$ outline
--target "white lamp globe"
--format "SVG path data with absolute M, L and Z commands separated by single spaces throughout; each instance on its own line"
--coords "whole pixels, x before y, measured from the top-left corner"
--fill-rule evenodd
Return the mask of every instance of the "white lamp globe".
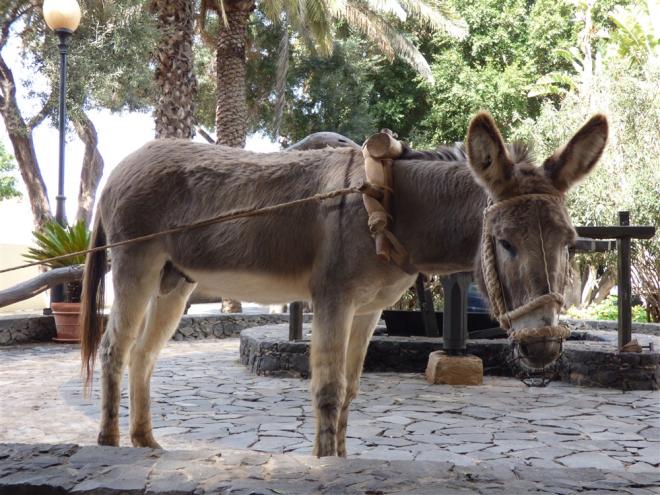
M 72 32 L 76 30 L 79 25 L 81 17 L 81 12 L 79 4 L 76 0 L 44 0 L 43 7 L 43 12 L 44 18 L 48 26 L 55 31 L 60 30 L 66 30 Z

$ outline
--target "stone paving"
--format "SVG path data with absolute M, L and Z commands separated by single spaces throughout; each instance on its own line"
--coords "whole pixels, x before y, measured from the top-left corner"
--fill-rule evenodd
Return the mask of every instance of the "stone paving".
M 660 473 L 660 393 L 656 392 L 582 388 L 554 382 L 545 388 L 529 388 L 513 378 L 486 377 L 483 387 L 428 385 L 420 374 L 369 373 L 364 376 L 359 397 L 354 401 L 349 421 L 348 442 L 349 458 L 448 462 L 458 466 L 577 468 Z M 169 343 L 161 355 L 152 382 L 152 406 L 156 439 L 167 449 L 249 449 L 260 452 L 310 454 L 314 431 L 314 420 L 305 379 L 252 376 L 238 361 L 238 339 Z M 95 444 L 99 414 L 98 381 L 94 386 L 92 400 L 83 399 L 79 372 L 78 346 L 35 344 L 0 348 L 0 442 Z M 130 445 L 127 435 L 127 399 L 125 390 L 121 410 L 122 445 Z
M 604 471 L 592 468 L 567 469 L 526 467 L 462 467 L 445 462 L 326 458 L 319 459 L 295 454 L 266 454 L 226 449 L 221 451 L 181 450 L 160 450 L 68 445 L 30 445 L 0 444 L 0 495 L 44 495 L 68 493 L 91 495 L 202 495 L 206 494 L 239 495 L 303 495 L 307 494 L 348 495 L 454 495 L 469 494 L 492 495 L 562 495 L 580 493 L 592 495 L 650 495 L 659 493 L 660 476 L 649 472 Z

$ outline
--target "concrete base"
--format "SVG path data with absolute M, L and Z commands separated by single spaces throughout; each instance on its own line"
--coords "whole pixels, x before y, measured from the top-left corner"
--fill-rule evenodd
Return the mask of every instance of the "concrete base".
M 483 363 L 481 359 L 473 355 L 449 355 L 442 351 L 435 351 L 430 354 L 428 363 L 425 375 L 427 380 L 431 384 L 468 385 L 479 385 L 483 384 Z

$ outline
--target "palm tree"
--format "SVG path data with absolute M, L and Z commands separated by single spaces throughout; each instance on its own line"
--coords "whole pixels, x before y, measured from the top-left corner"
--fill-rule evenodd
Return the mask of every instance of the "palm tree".
M 438 0 L 370 0 L 366 2 L 359 0 L 266 0 L 259 4 L 265 15 L 275 24 L 283 25 L 284 37 L 280 46 L 280 60 L 278 74 L 279 86 L 283 89 L 282 81 L 286 73 L 288 50 L 288 34 L 289 28 L 313 43 L 321 53 L 329 54 L 332 48 L 334 21 L 343 21 L 372 40 L 387 57 L 392 59 L 398 56 L 407 62 L 428 80 L 432 79 L 431 71 L 428 63 L 418 49 L 389 22 L 387 18 L 395 18 L 402 21 L 415 17 L 435 29 L 441 30 L 459 38 L 466 34 L 465 23 L 457 20 L 449 10 L 441 5 Z M 216 48 L 217 94 L 216 128 L 218 143 L 231 146 L 244 147 L 247 125 L 247 109 L 245 90 L 247 26 L 250 14 L 256 7 L 255 0 L 201 0 L 200 27 L 204 39 Z M 211 35 L 208 28 L 208 20 L 210 12 L 215 12 L 219 19 L 217 36 Z M 276 113 L 281 114 L 281 100 Z
M 152 0 L 150 6 L 151 12 L 156 15 L 156 25 L 160 38 L 154 57 L 155 68 L 154 81 L 158 90 L 155 100 L 154 116 L 156 127 L 156 138 L 176 137 L 183 138 L 192 138 L 194 134 L 194 107 L 193 100 L 197 87 L 197 83 L 193 68 L 193 45 L 195 0 Z

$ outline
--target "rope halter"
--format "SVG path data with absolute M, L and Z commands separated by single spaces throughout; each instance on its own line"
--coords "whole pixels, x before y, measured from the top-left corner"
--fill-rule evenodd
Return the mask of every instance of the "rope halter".
M 491 204 L 484 210 L 481 253 L 482 269 L 486 288 L 493 314 L 503 328 L 507 330 L 511 340 L 518 343 L 532 340 L 547 339 L 566 339 L 570 334 L 570 330 L 564 326 L 555 325 L 536 328 L 512 329 L 512 321 L 548 304 L 556 303 L 561 309 L 564 301 L 562 294 L 555 292 L 551 286 L 547 266 L 546 255 L 541 231 L 541 246 L 543 259 L 546 267 L 546 276 L 548 283 L 548 292 L 535 298 L 519 307 L 509 310 L 505 300 L 503 286 L 497 270 L 497 262 L 495 248 L 495 242 L 492 230 L 492 213 L 517 204 L 535 200 L 545 201 L 554 204 L 563 204 L 563 196 L 548 194 L 525 194 Z

